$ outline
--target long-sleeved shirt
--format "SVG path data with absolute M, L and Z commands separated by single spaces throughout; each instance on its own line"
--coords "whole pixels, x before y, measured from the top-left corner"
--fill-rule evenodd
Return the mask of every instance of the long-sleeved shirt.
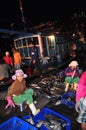
M 86 71 L 84 72 L 83 72 L 81 76 L 79 81 L 77 90 L 76 91 L 76 102 L 78 102 L 81 98 L 86 97 Z
M 11 96 L 16 95 L 16 96 L 24 93 L 24 91 L 28 88 L 26 86 L 26 82 L 24 78 L 21 82 L 16 79 L 12 84 L 9 91 L 8 92 L 7 96 Z
M 13 63 L 13 60 L 11 56 L 6 57 L 8 56 L 4 56 L 3 58 L 6 64 L 11 65 L 12 67 Z
M 65 71 L 65 75 L 68 76 L 72 76 L 73 74 L 74 73 L 74 77 L 79 77 L 80 76 L 79 69 L 78 68 L 74 69 L 70 68 L 72 67 L 67 67 Z M 75 71 L 76 72 L 74 72 L 74 71 Z
M 14 65 L 17 64 L 21 64 L 21 56 L 19 52 L 16 52 L 12 55 L 14 55 Z

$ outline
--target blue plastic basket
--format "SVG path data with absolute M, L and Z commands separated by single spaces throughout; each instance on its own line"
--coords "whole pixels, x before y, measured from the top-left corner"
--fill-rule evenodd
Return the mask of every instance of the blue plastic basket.
M 70 100 L 72 96 L 73 97 L 75 98 L 76 94 L 72 92 L 68 91 L 70 92 L 66 92 L 61 98 L 61 103 L 71 108 L 75 109 L 75 103 L 74 102 Z M 69 98 L 70 98 L 70 99 L 69 100 Z
M 12 117 L 1 124 L 0 125 L 0 130 L 38 130 L 36 127 L 26 122 L 22 119 L 16 116 L 14 116 Z
M 49 108 L 46 107 L 42 109 L 37 115 L 33 117 L 34 123 L 36 124 L 40 121 L 38 120 L 45 121 L 46 121 L 45 115 L 46 115 L 50 114 L 55 116 L 58 117 L 66 122 L 65 130 L 71 130 L 71 127 L 72 121 L 66 117 L 56 112 Z M 47 128 L 45 127 L 47 126 L 41 125 L 40 130 L 50 130 Z

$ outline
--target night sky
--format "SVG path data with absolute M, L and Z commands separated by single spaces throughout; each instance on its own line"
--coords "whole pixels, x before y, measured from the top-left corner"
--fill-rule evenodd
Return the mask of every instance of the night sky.
M 28 26 L 34 26 L 44 22 L 46 22 L 50 20 L 58 20 L 59 18 L 66 21 L 76 12 L 79 11 L 85 11 L 86 5 L 86 0 L 55 0 L 22 0 L 23 9 L 25 20 Z M 12 27 L 18 29 L 22 28 L 23 24 L 22 21 L 22 17 L 19 4 L 19 0 L 2 0 L 0 4 L 0 28 L 11 29 Z

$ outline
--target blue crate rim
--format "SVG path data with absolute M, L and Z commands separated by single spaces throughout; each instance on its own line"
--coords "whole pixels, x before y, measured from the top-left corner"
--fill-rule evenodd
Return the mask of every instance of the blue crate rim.
M 42 111 L 49 110 L 49 111 L 54 113 L 54 115 L 56 115 L 60 117 L 65 121 L 71 124 L 72 122 L 70 119 L 65 116 L 64 116 L 57 112 L 47 107 L 44 107 L 37 115 L 33 117 L 33 119 L 41 114 Z
M 38 130 L 38 128 L 37 128 L 24 120 L 21 118 L 17 116 L 13 116 L 11 117 L 5 121 L 1 124 L 0 123 L 0 128 L 2 128 L 4 130 L 3 127 L 7 126 L 8 123 L 12 123 L 12 121 L 18 120 L 16 121 L 21 121 L 21 122 L 23 125 L 24 128 L 26 124 L 27 129 L 28 127 L 32 127 L 32 130 Z

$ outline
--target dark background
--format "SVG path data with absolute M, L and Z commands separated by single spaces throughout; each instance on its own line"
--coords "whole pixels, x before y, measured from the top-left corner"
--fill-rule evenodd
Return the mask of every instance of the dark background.
M 81 11 L 85 11 L 86 7 L 86 1 L 84 0 L 52 0 L 20 0 L 22 1 L 23 11 L 25 19 L 26 22 L 28 27 L 34 26 L 47 21 L 52 20 L 56 20 L 58 21 L 60 19 L 62 21 L 68 22 L 70 20 L 74 13 L 81 12 Z M 21 11 L 20 12 L 19 0 L 2 0 L 0 4 L 0 28 L 18 29 L 18 30 L 22 28 L 23 27 Z
M 86 18 L 86 0 L 53 0 L 20 0 L 22 1 L 23 13 L 25 19 L 26 25 L 29 31 L 29 28 L 36 26 L 42 23 L 46 23 L 48 21 L 56 21 L 58 26 L 59 26 L 59 20 L 60 22 L 60 26 L 64 21 L 66 24 L 66 25 L 70 26 L 71 21 L 74 14 L 78 13 L 79 16 L 79 12 L 81 15 L 83 11 L 85 15 L 85 20 Z M 20 10 L 20 7 L 19 0 L 2 0 L 0 4 L 0 28 L 13 30 L 16 31 L 16 30 L 20 31 L 24 31 L 24 26 L 25 26 L 22 20 L 22 14 Z M 13 45 L 13 41 L 9 39 L 1 39 L 0 37 L 0 56 L 4 55 L 5 51 L 10 51 L 11 53 L 11 49 Z

